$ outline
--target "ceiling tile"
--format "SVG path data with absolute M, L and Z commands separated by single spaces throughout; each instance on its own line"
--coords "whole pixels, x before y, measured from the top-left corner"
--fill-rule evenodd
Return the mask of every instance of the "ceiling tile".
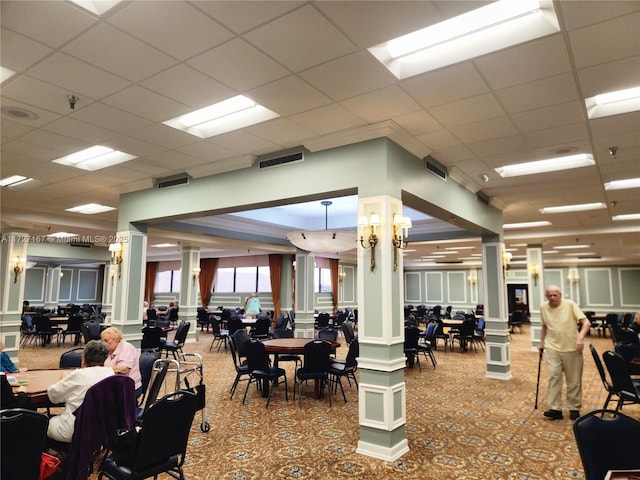
M 551 128 L 524 133 L 523 136 L 530 145 L 535 148 L 556 146 L 561 147 L 575 147 L 575 142 L 582 142 L 587 141 L 589 137 L 589 133 L 584 123 L 575 123 L 573 124 L 563 125 Z
M 103 128 L 125 133 L 131 132 L 149 125 L 151 122 L 141 117 L 133 115 L 100 102 L 96 102 L 76 112 L 74 116 L 77 120 L 84 121 Z
M 342 105 L 359 117 L 362 118 L 368 122 L 373 123 L 392 117 L 420 110 L 420 106 L 398 86 L 392 86 L 343 101 Z M 381 114 L 386 111 L 386 115 Z
M 247 92 L 247 94 L 251 99 L 281 115 L 286 116 L 322 106 L 331 103 L 330 99 L 308 84 L 295 76 L 290 76 L 272 83 Z
M 322 135 L 363 125 L 363 121 L 341 106 L 339 105 L 329 105 L 299 114 L 291 116 L 291 120 L 301 125 L 318 134 Z
M 256 135 L 266 139 L 284 147 L 301 145 L 305 140 L 317 137 L 316 133 L 297 124 L 288 119 L 280 118 L 248 127 L 248 131 Z
M 429 111 L 434 118 L 446 126 L 452 127 L 494 118 L 504 116 L 504 111 L 493 95 L 489 94 L 484 94 L 468 98 L 431 108 Z
M 3 111 L 2 116 L 15 122 L 23 124 L 28 127 L 41 127 L 59 118 L 60 116 L 47 110 L 37 108 L 32 105 L 28 105 L 16 100 L 3 98 L 2 107 Z
M 2 66 L 17 72 L 23 71 L 51 53 L 52 49 L 27 37 L 18 34 L 12 31 L 3 28 L 0 37 L 1 38 L 0 47 Z
M 3 141 L 2 139 L 3 144 L 10 139 L 18 138 L 23 135 L 32 130 L 36 126 L 31 126 L 15 122 L 10 120 L 3 115 L 0 124 L 0 132 L 2 133 Z
M 234 85 L 238 92 L 245 91 L 287 76 L 290 72 L 281 65 L 245 41 L 238 38 L 210 50 L 186 62 L 191 66 L 227 85 Z
M 498 138 L 493 138 L 485 141 L 481 141 L 469 144 L 469 148 L 472 152 L 480 157 L 483 157 L 520 151 L 529 148 L 529 145 L 523 140 L 521 136 L 513 134 L 515 135 L 505 136 Z
M 67 42 L 97 22 L 97 19 L 82 9 L 75 7 L 70 2 L 54 2 L 46 1 L 3 1 L 1 5 L 1 22 L 3 29 L 8 28 L 53 47 L 58 47 Z
M 307 2 L 293 0 L 279 1 L 271 1 L 267 2 L 260 0 L 256 1 L 246 0 L 239 2 L 237 0 L 225 1 L 214 1 L 207 0 L 203 1 L 193 1 L 192 4 L 235 32 L 241 33 L 266 23 L 278 17 L 307 3 Z
M 147 156 L 146 155 L 145 160 L 154 164 L 165 167 L 172 171 L 184 171 L 188 168 L 194 167 L 202 164 L 203 160 L 175 151 L 167 151 L 156 154 Z
M 446 130 L 442 130 L 435 132 L 431 132 L 426 134 L 418 135 L 417 138 L 432 150 L 437 151 L 460 145 L 459 140 Z
M 570 32 L 569 36 L 575 60 L 575 64 L 578 69 L 628 57 L 640 55 L 640 12 L 622 17 L 611 20 Z
M 578 100 L 578 94 L 575 82 L 572 74 L 567 73 L 557 76 L 545 78 L 537 81 L 506 88 L 495 92 L 496 96 L 508 113 L 517 113 L 555 104 Z
M 105 24 L 101 24 L 83 34 L 63 48 L 64 52 L 107 71 L 113 73 L 133 82 L 137 82 L 151 76 L 176 63 L 175 59 L 144 43 Z
M 137 2 L 128 5 L 110 18 L 109 23 L 125 31 L 129 32 L 137 38 L 180 60 L 185 60 L 233 37 L 232 33 L 210 18 L 189 4 L 180 2 L 166 2 L 161 9 L 153 2 Z
M 157 153 L 164 151 L 165 148 L 154 144 L 148 143 L 124 134 L 117 135 L 101 143 L 105 146 L 140 157 Z M 137 161 L 134 158 L 132 162 Z
M 603 93 L 629 88 L 640 85 L 640 55 L 598 65 L 578 70 L 578 76 L 579 82 L 583 96 L 587 98 Z
M 558 8 L 562 11 L 564 22 L 568 30 L 573 30 L 593 24 L 602 22 L 612 18 L 625 15 L 640 10 L 640 3 L 636 1 L 618 0 L 608 0 L 605 7 L 603 9 L 603 3 L 591 0 L 587 0 L 577 1 L 569 1 L 559 2 Z
M 341 100 L 392 85 L 394 83 L 389 74 L 382 70 L 380 66 L 361 53 L 357 52 L 312 68 L 301 73 L 300 76 L 321 91 L 335 100 Z M 336 82 L 336 78 L 341 80 Z
M 57 86 L 32 78 L 26 76 L 21 82 L 9 83 L 1 89 L 3 97 L 14 99 L 29 105 L 35 105 L 60 115 L 72 114 L 73 110 L 70 107 L 67 96 L 69 92 Z M 80 109 L 94 102 L 91 98 L 82 96 L 82 101 L 76 104 L 76 108 Z
M 87 146 L 87 142 L 50 132 L 34 132 L 36 131 L 25 134 L 19 140 L 60 152 L 67 153 L 72 153 L 81 150 Z
M 524 132 L 528 131 L 541 130 L 575 123 L 581 121 L 583 118 L 582 106 L 577 102 L 570 102 L 562 104 L 512 115 L 512 120 L 518 129 Z
M 282 148 L 274 142 L 265 139 L 255 135 L 245 130 L 239 130 L 226 133 L 215 137 L 209 140 L 219 146 L 223 147 L 227 150 L 241 154 L 258 154 L 275 151 Z
M 174 149 L 186 145 L 202 141 L 200 138 L 162 124 L 156 124 L 142 128 L 133 132 L 129 132 L 129 135 L 133 136 L 142 140 L 160 145 L 168 149 Z
M 245 39 L 294 72 L 297 72 L 355 51 L 355 47 L 346 37 L 311 6 L 305 6 L 252 31 L 244 35 Z M 286 31 L 286 35 L 281 34 Z
M 441 124 L 434 119 L 430 114 L 425 111 L 421 110 L 414 112 L 395 116 L 394 120 L 399 126 L 413 135 L 418 135 L 443 129 Z
M 496 118 L 486 119 L 481 121 L 453 127 L 449 130 L 463 142 L 467 144 L 471 144 L 482 141 L 515 135 L 517 132 L 513 125 L 507 117 L 494 117 Z
M 417 101 L 426 108 L 444 104 L 488 92 L 488 87 L 481 76 L 471 63 L 466 62 L 452 66 L 444 68 L 405 80 L 400 82 L 403 88 Z
M 201 160 L 198 164 L 203 164 L 202 160 L 209 162 L 211 162 L 237 155 L 237 153 L 210 142 L 202 141 L 197 143 L 178 148 L 178 151 Z
M 79 95 L 81 103 L 83 96 L 96 99 L 104 97 L 130 85 L 128 81 L 67 55 L 60 53 L 56 53 L 36 65 L 28 71 L 29 76 L 35 77 L 44 82 L 51 83 L 65 89 L 71 94 Z
M 473 60 L 474 64 L 480 72 L 487 83 L 493 89 L 499 89 L 548 77 L 571 71 L 571 65 L 565 43 L 561 34 L 555 34 L 535 41 L 496 52 Z
M 137 86 L 132 86 L 121 91 L 102 100 L 103 103 L 110 105 L 124 111 L 141 116 L 152 121 L 161 122 L 182 114 L 188 113 L 191 109 L 186 106 L 145 88 Z
M 90 144 L 98 144 L 118 134 L 114 131 L 102 128 L 76 119 L 72 117 L 64 117 L 45 125 L 44 130 L 49 131 L 84 141 Z

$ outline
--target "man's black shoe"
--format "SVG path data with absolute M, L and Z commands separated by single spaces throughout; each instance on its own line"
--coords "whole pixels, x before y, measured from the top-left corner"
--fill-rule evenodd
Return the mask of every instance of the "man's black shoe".
M 563 415 L 562 412 L 563 411 L 550 409 L 544 412 L 543 415 L 548 418 L 552 420 L 558 420 L 563 419 Z
M 580 413 L 579 410 L 570 410 L 570 418 L 571 420 L 575 420 L 579 418 L 580 417 Z

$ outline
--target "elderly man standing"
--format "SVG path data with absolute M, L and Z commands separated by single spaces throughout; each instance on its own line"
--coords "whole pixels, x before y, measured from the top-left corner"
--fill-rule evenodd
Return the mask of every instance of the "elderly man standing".
M 540 307 L 540 311 L 542 324 L 539 347 L 540 352 L 546 351 L 545 357 L 549 372 L 548 389 L 548 402 L 551 408 L 544 412 L 544 416 L 552 420 L 558 420 L 563 418 L 561 397 L 562 393 L 563 374 L 567 384 L 566 395 L 570 417 L 573 421 L 579 417 L 582 397 L 582 382 L 583 362 L 582 353 L 584 346 L 584 339 L 590 329 L 591 324 L 578 306 L 571 300 L 562 298 L 561 289 L 553 284 L 546 288 L 545 295 L 548 301 Z

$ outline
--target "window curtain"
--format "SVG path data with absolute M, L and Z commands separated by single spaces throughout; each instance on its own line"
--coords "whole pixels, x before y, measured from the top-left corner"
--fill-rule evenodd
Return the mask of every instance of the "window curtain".
M 333 311 L 336 312 L 338 308 L 338 302 L 339 280 L 339 259 L 330 259 L 331 282 L 332 288 Z
M 154 297 L 155 285 L 156 278 L 158 270 L 159 264 L 158 262 L 147 262 L 146 265 L 145 279 L 144 298 L 149 303 L 153 302 Z
M 217 269 L 218 262 L 218 258 L 209 258 L 205 259 L 200 259 L 200 270 L 201 268 L 199 279 L 200 297 L 201 303 L 203 308 L 207 308 L 210 301 L 213 283 L 215 277 L 215 273 Z
M 281 306 L 280 303 L 281 281 L 282 271 L 282 254 L 269 254 L 270 279 L 272 294 L 272 298 L 274 306 L 274 315 L 272 321 L 272 328 L 275 328 L 275 323 L 277 318 L 280 313 Z

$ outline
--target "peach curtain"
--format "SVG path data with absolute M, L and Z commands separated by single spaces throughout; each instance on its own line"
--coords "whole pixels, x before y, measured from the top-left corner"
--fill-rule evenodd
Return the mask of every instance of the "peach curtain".
M 339 259 L 330 259 L 331 282 L 332 288 L 333 311 L 336 312 L 338 308 L 339 272 Z
M 146 265 L 145 279 L 144 298 L 149 303 L 153 301 L 154 297 L 155 285 L 156 278 L 158 270 L 159 264 L 158 262 L 147 262 Z
M 272 298 L 274 306 L 274 315 L 272 321 L 272 327 L 275 328 L 275 322 L 280 312 L 281 307 L 280 300 L 281 287 L 282 265 L 282 254 L 269 254 L 270 279 L 272 294 Z
M 200 267 L 201 269 L 199 278 L 200 296 L 202 307 L 207 308 L 211 298 L 211 293 L 216 270 L 217 270 L 218 260 L 217 258 L 200 259 Z

